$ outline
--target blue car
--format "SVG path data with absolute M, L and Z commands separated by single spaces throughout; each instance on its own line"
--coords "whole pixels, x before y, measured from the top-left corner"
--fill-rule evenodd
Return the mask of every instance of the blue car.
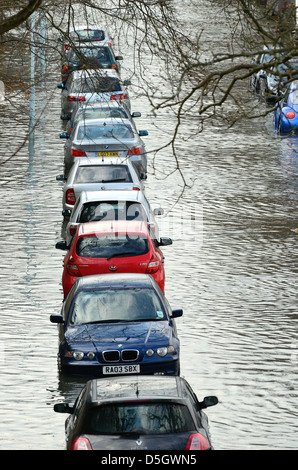
M 283 134 L 298 133 L 298 80 L 294 80 L 287 88 L 283 100 L 277 104 L 275 111 L 275 129 L 277 133 Z
M 176 329 L 175 319 L 183 314 L 182 310 L 172 310 L 158 285 L 150 275 L 142 274 L 123 274 L 113 273 L 105 275 L 96 275 L 81 277 L 75 282 L 62 306 L 61 315 L 51 315 L 50 322 L 58 324 L 59 334 L 59 347 L 58 360 L 60 369 L 67 373 L 99 378 L 127 374 L 144 374 L 179 375 L 180 369 L 180 345 Z

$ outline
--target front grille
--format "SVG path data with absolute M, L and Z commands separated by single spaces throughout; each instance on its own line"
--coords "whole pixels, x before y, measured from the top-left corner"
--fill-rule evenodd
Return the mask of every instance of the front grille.
M 125 361 L 134 361 L 138 359 L 139 351 L 135 350 L 123 350 L 122 353 L 122 360 Z
M 113 351 L 107 351 L 103 352 L 103 357 L 106 362 L 119 362 L 120 358 L 120 352 L 116 350 L 111 350 Z
M 110 351 L 105 351 L 102 353 L 104 361 L 107 362 L 119 362 L 121 357 L 121 360 L 125 362 L 126 361 L 135 361 L 138 359 L 139 355 L 139 351 L 137 350 L 125 350 L 121 351 L 121 356 L 120 355 L 120 351 L 116 350 L 108 350 Z

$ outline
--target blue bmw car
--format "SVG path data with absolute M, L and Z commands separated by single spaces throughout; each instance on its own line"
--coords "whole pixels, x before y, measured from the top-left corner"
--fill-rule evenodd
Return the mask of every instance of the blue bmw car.
M 282 134 L 298 133 L 298 80 L 294 80 L 287 88 L 283 100 L 277 104 L 275 111 L 275 129 L 277 133 Z
M 85 276 L 76 281 L 62 305 L 61 315 L 51 315 L 50 322 L 58 324 L 59 334 L 59 351 L 58 356 L 59 368 L 67 373 L 92 377 L 105 377 L 129 374 L 144 374 L 179 375 L 180 369 L 180 345 L 176 328 L 175 319 L 183 314 L 182 310 L 172 310 L 158 285 L 150 275 L 142 274 L 114 274 Z

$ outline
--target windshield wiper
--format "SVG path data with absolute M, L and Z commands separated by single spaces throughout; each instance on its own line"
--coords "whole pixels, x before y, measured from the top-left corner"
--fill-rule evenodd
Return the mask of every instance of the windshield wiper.
M 111 258 L 124 256 L 137 255 L 137 253 L 135 252 L 125 252 L 121 253 L 115 253 L 111 255 L 108 258 L 107 256 L 107 260 L 110 260 Z
M 126 181 L 126 178 L 118 178 L 116 179 L 102 180 L 101 183 L 107 183 L 119 181 Z

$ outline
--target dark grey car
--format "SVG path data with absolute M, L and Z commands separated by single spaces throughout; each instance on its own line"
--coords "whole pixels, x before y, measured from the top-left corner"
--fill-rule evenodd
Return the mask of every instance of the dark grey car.
M 219 403 L 217 397 L 213 396 L 205 397 L 203 401 L 199 401 L 196 395 L 187 381 L 181 377 L 167 376 L 142 376 L 132 375 L 127 377 L 122 376 L 89 380 L 82 390 L 73 407 L 66 403 L 60 403 L 53 406 L 56 412 L 71 413 L 65 423 L 65 433 L 68 450 L 203 450 L 213 450 L 210 435 L 207 415 L 201 410 Z

